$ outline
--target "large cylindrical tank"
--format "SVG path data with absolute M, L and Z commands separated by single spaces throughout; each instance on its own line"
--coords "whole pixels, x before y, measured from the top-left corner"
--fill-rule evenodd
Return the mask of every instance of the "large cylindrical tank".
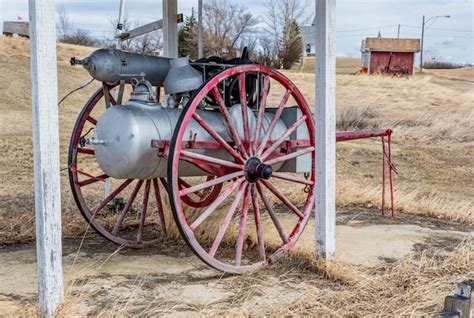
M 145 79 L 149 81 L 153 86 L 162 86 L 170 68 L 170 59 L 168 58 L 136 54 L 113 49 L 98 49 L 89 56 L 82 60 L 78 60 L 74 58 L 71 61 L 72 64 L 82 64 L 84 68 L 88 71 L 93 78 L 100 81 L 110 83 L 115 83 L 122 79 L 129 84 L 133 78 L 139 79 L 141 73 L 145 73 Z
M 167 159 L 158 156 L 157 149 L 151 147 L 151 140 L 166 140 L 170 141 L 182 110 L 174 108 L 163 108 L 157 104 L 153 105 L 131 102 L 128 104 L 111 107 L 104 112 L 98 121 L 95 132 L 96 143 L 94 147 L 97 161 L 104 172 L 112 177 L 120 179 L 148 179 L 167 176 Z M 208 123 L 227 141 L 231 141 L 225 121 L 219 111 L 197 110 L 198 114 Z M 192 136 L 197 141 L 216 141 L 193 119 L 188 125 L 184 136 Z M 243 138 L 243 130 L 241 118 L 241 105 L 235 105 L 228 110 L 239 135 Z M 181 176 L 199 176 L 206 175 L 204 171 L 189 163 L 182 162 L 180 169 Z M 189 150 L 217 158 L 233 161 L 232 157 L 224 149 L 216 150 Z M 273 135 L 280 136 L 288 127 L 280 119 L 274 129 Z M 270 113 L 265 113 L 262 130 L 266 131 L 274 115 Z M 256 124 L 256 115 L 248 108 L 251 130 L 253 131 Z M 280 166 L 274 165 L 274 171 L 278 170 Z

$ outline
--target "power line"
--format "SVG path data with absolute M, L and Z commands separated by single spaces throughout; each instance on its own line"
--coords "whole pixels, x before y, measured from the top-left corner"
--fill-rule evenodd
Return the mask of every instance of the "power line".
M 440 28 L 429 28 L 432 30 L 446 31 L 461 32 L 466 32 L 470 33 L 474 32 L 473 30 L 463 29 L 458 29 Z M 421 26 L 404 25 L 402 24 L 403 27 L 414 28 L 419 29 L 420 27 Z
M 355 32 L 360 31 L 373 30 L 384 29 L 389 28 L 398 27 L 398 25 L 387 25 L 389 26 L 385 26 L 373 27 L 360 29 L 344 30 L 335 31 L 340 33 L 347 32 Z

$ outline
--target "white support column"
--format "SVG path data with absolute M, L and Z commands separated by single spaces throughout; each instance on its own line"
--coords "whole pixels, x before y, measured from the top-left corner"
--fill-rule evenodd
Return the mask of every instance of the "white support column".
M 177 0 L 163 0 L 163 33 L 164 55 L 166 57 L 170 57 L 174 58 L 178 57 L 178 40 L 177 17 Z
M 336 158 L 335 142 L 336 104 L 335 88 L 336 84 L 335 26 L 336 0 L 316 0 L 316 109 L 315 113 L 316 135 L 316 208 L 315 218 L 316 224 L 315 245 L 316 255 L 327 260 L 334 258 L 335 254 L 335 231 L 336 225 L 335 204 Z
M 40 316 L 53 316 L 63 298 L 63 283 L 61 233 L 60 165 L 59 156 L 59 137 L 57 87 L 57 76 L 55 6 L 55 0 L 29 0 L 31 66 L 32 98 L 34 174 L 35 198 L 36 233 Z

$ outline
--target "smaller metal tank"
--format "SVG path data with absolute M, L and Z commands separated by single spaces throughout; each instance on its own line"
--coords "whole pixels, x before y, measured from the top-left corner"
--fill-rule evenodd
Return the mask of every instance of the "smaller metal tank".
M 177 58 L 170 61 L 170 69 L 166 78 L 163 83 L 166 94 L 174 94 L 192 91 L 198 88 L 202 85 L 203 81 L 203 77 L 201 73 L 192 67 L 189 63 L 189 57 L 182 57 L 181 58 Z

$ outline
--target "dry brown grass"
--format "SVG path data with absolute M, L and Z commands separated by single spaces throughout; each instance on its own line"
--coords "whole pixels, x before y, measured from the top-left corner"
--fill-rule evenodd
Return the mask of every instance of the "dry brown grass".
M 410 254 L 400 260 L 373 268 L 355 266 L 340 262 L 324 262 L 315 260 L 312 254 L 304 251 L 292 252 L 279 263 L 266 269 L 236 277 L 227 278 L 224 282 L 217 280 L 213 284 L 223 284 L 234 294 L 226 300 L 206 305 L 169 301 L 151 298 L 144 302 L 142 290 L 147 277 L 136 276 L 131 286 L 109 306 L 98 311 L 96 315 L 101 317 L 142 315 L 146 316 L 163 315 L 175 313 L 211 316 L 296 316 L 318 316 L 357 317 L 408 316 L 412 317 L 430 316 L 441 310 L 445 295 L 452 293 L 455 283 L 474 277 L 474 245 L 471 238 L 462 242 L 453 249 L 419 247 L 423 251 Z M 58 317 L 67 317 L 78 314 L 92 294 L 101 292 L 88 290 L 87 294 L 67 292 L 65 304 L 59 310 Z M 37 315 L 36 307 L 28 306 L 24 314 Z

